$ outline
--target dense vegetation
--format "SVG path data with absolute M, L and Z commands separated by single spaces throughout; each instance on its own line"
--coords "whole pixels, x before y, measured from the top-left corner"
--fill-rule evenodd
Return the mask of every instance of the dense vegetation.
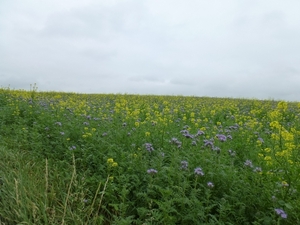
M 0 224 L 167 224 L 263 224 L 267 225 L 280 224 L 300 224 L 300 173 L 300 104 L 295 102 L 284 102 L 220 98 L 171 96 L 158 96 L 86 94 L 47 92 L 38 92 L 34 86 L 33 91 L 12 90 L 5 88 L 0 89 Z

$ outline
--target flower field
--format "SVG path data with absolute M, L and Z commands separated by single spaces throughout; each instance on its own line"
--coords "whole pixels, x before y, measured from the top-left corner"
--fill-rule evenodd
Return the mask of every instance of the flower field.
M 247 224 L 251 225 L 300 224 L 300 103 L 265 100 L 199 97 L 105 94 L 87 94 L 48 92 L 38 92 L 36 88 L 30 91 L 16 90 L 1 88 L 0 93 L 0 224 L 167 224 Z

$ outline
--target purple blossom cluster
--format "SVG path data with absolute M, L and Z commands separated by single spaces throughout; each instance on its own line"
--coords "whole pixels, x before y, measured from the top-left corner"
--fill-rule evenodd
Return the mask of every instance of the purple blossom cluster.
M 285 211 L 281 209 L 277 208 L 275 210 L 276 214 L 280 216 L 281 218 L 286 219 L 287 217 L 287 215 Z
M 232 150 L 228 150 L 229 155 L 234 157 L 235 155 L 236 157 L 236 152 Z
M 252 171 L 257 172 L 262 172 L 262 168 L 260 167 L 254 167 L 256 168 Z
M 194 169 L 194 174 L 198 176 L 204 176 L 204 172 L 203 172 L 202 168 L 198 167 Z
M 244 162 L 244 166 L 252 168 L 253 166 L 253 165 L 251 160 L 247 160 Z
M 185 130 L 181 130 L 180 133 L 187 138 L 189 138 L 193 139 L 195 136 L 191 134 L 190 134 L 188 130 L 184 129 Z
M 153 175 L 157 173 L 158 171 L 154 169 L 150 168 L 152 169 L 148 169 L 147 172 L 148 174 Z
M 209 188 L 213 188 L 214 186 L 215 185 L 211 182 L 208 182 L 207 185 Z
M 185 169 L 184 170 L 188 169 L 188 162 L 184 160 L 185 161 L 181 161 L 181 169 Z
M 180 148 L 182 144 L 182 142 L 181 142 L 176 138 L 172 138 L 169 142 L 172 144 L 177 145 L 178 148 Z
M 204 147 L 208 147 L 213 148 L 214 146 L 214 140 L 212 139 L 209 140 L 205 139 L 204 142 Z
M 76 146 L 72 146 L 68 148 L 71 150 L 75 150 L 76 148 Z
M 224 142 L 228 139 L 227 138 L 225 135 L 221 134 L 217 134 L 216 137 L 217 137 L 219 141 Z
M 147 151 L 151 152 L 155 150 L 154 149 L 151 143 L 145 143 L 144 145 Z
M 62 126 L 62 123 L 60 122 L 55 122 L 56 125 L 61 126 Z

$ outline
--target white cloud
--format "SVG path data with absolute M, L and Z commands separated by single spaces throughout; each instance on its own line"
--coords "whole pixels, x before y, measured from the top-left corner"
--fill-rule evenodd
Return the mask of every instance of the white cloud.
M 294 100 L 300 100 L 300 92 L 297 87 L 300 75 L 299 57 L 300 43 L 300 17 L 298 11 L 300 2 L 295 0 L 284 2 L 277 0 L 260 1 L 256 0 L 239 1 L 235 0 L 219 1 L 199 1 L 193 0 L 185 1 L 169 0 L 165 1 L 153 0 L 143 1 L 135 0 L 119 1 L 115 0 L 99 1 L 94 0 L 84 1 L 77 0 L 59 1 L 11 1 L 5 0 L 0 3 L 0 81 L 2 86 L 9 85 L 16 88 L 29 88 L 29 84 L 36 82 L 40 90 L 50 90 L 84 92 L 168 94 L 211 96 L 268 98 Z

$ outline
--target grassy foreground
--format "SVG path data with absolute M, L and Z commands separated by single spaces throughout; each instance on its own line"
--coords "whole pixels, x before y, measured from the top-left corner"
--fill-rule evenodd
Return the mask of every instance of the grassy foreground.
M 0 96 L 0 224 L 140 224 L 247 224 L 251 225 L 300 224 L 300 162 L 300 104 L 296 102 L 283 102 L 220 98 L 168 96 L 110 95 L 99 94 L 95 95 L 51 92 L 38 92 L 34 87 L 32 91 L 13 90 L 1 88 Z

